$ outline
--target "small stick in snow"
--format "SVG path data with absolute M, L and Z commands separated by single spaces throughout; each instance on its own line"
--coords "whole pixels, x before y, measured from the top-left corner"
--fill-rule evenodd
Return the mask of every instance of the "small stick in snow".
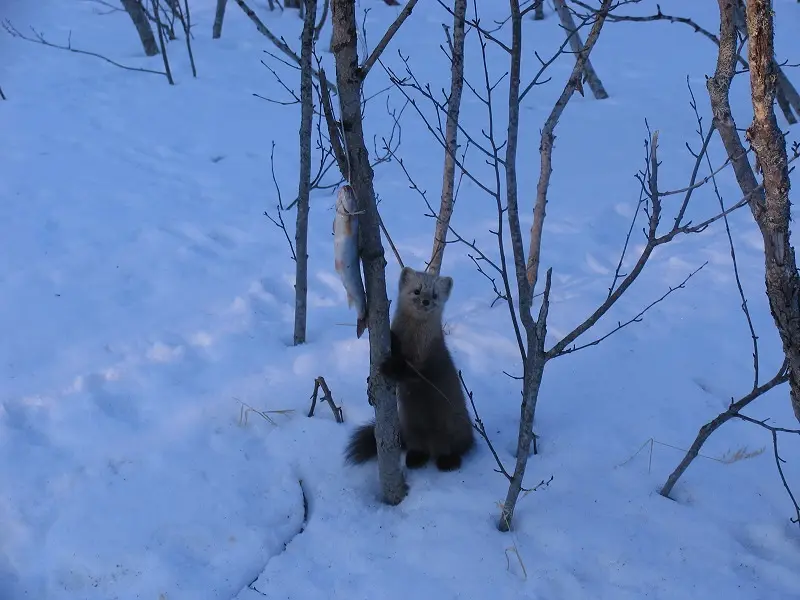
M 337 423 L 344 423 L 344 420 L 342 408 L 337 406 L 334 401 L 330 390 L 323 376 L 318 376 L 314 381 L 314 388 L 310 398 L 312 402 L 307 417 L 313 417 L 318 399 L 319 390 L 322 389 L 323 394 L 321 399 L 328 403 L 333 413 Z

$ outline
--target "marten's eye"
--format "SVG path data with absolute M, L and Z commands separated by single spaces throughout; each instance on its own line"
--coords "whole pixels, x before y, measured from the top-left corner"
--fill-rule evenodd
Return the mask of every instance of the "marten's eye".
M 419 294 L 420 296 L 420 289 L 416 289 L 414 292 L 414 294 L 418 296 Z
M 437 299 L 438 297 L 437 293 L 434 292 L 432 295 L 433 300 L 434 299 Z

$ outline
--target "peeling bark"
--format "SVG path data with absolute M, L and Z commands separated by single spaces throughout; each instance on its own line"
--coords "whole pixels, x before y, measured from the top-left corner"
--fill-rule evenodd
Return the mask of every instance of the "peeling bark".
M 771 0 L 749 0 L 747 13 L 748 45 L 751 90 L 754 118 L 747 132 L 747 139 L 751 144 L 763 174 L 764 210 L 755 215 L 764 240 L 766 265 L 766 285 L 771 311 L 782 341 L 785 355 L 789 362 L 789 377 L 791 402 L 796 418 L 800 421 L 800 281 L 793 247 L 790 242 L 790 214 L 788 158 L 785 139 L 777 124 L 774 107 L 778 78 L 774 57 L 774 32 Z

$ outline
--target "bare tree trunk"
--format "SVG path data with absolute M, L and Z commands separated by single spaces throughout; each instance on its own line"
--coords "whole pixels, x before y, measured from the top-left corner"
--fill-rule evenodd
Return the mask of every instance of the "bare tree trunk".
M 184 0 L 184 6 L 183 10 L 178 3 L 178 14 L 184 31 L 187 51 L 190 61 L 190 65 L 194 79 L 197 77 L 197 73 L 191 41 L 192 37 L 191 30 L 191 15 L 189 7 L 189 0 Z
M 762 171 L 765 203 L 754 213 L 764 240 L 766 264 L 766 286 L 772 314 L 783 344 L 784 352 L 789 363 L 790 398 L 796 418 L 800 421 L 800 281 L 793 247 L 790 242 L 790 183 L 785 139 L 777 124 L 774 109 L 777 79 L 774 57 L 774 35 L 773 14 L 770 0 L 748 0 L 747 20 L 751 91 L 754 114 L 753 122 L 746 132 Z
M 300 136 L 300 175 L 298 192 L 295 241 L 296 256 L 294 345 L 304 344 L 306 340 L 308 271 L 308 231 L 309 201 L 311 182 L 311 139 L 313 123 L 314 109 L 312 82 L 312 63 L 317 0 L 303 0 L 305 4 L 305 18 L 301 37 L 300 86 L 301 113 Z
M 227 4 L 227 0 L 217 0 L 215 18 L 213 25 L 212 38 L 215 39 L 219 39 L 221 36 L 225 12 Z
M 315 28 L 314 35 L 314 42 L 316 43 L 319 39 L 320 34 L 323 27 L 327 19 L 329 11 L 330 4 L 330 0 L 323 0 L 323 7 L 319 22 Z
M 747 22 L 750 39 L 748 46 L 752 98 L 755 116 L 747 136 L 755 151 L 758 163 L 764 171 L 764 190 L 760 186 L 747 157 L 747 152 L 739 136 L 730 106 L 729 93 L 737 58 L 736 7 L 730 0 L 718 0 L 721 21 L 719 41 L 720 49 L 715 75 L 707 83 L 716 128 L 734 168 L 734 174 L 761 232 L 765 250 L 765 284 L 772 315 L 782 341 L 785 355 L 789 363 L 790 398 L 795 415 L 800 421 L 800 303 L 800 284 L 793 250 L 789 241 L 789 184 L 785 143 L 775 121 L 773 102 L 775 97 L 776 75 L 774 71 L 772 19 L 768 0 L 749 1 Z
M 159 44 L 164 63 L 166 76 L 170 85 L 174 85 L 174 81 L 172 75 L 167 53 L 165 43 L 164 34 L 162 28 L 162 24 L 160 16 L 159 4 L 159 0 L 151 0 L 154 17 L 158 34 Z
M 467 0 L 454 0 L 454 17 L 451 65 L 451 89 L 449 98 L 445 136 L 445 153 L 441 202 L 435 229 L 432 254 L 427 271 L 439 275 L 446 245 L 446 240 L 454 205 L 454 197 L 457 143 L 460 107 L 464 81 L 464 65 L 465 19 L 467 7 Z
M 570 44 L 573 52 L 577 54 L 582 50 L 583 46 L 581 39 L 571 13 L 564 0 L 554 0 L 554 4 L 562 25 L 566 29 L 566 34 L 570 36 Z M 587 59 L 584 66 L 584 76 L 585 80 L 589 85 L 596 99 L 607 99 L 608 95 L 590 60 Z
M 360 73 L 357 48 L 357 27 L 354 0 L 332 0 L 333 46 L 335 57 L 341 123 L 344 134 L 347 160 L 349 165 L 349 182 L 356 194 L 360 212 L 361 254 L 363 262 L 367 296 L 370 351 L 370 372 L 367 392 L 371 404 L 375 407 L 376 423 L 375 433 L 378 444 L 378 466 L 383 499 L 387 504 L 397 505 L 405 498 L 408 489 L 400 463 L 399 424 L 397 410 L 395 385 L 382 375 L 378 367 L 390 354 L 389 304 L 386 291 L 384 250 L 381 240 L 378 212 L 373 184 L 373 173 L 364 139 L 361 109 L 361 88 L 363 81 Z
M 153 56 L 159 53 L 159 49 L 144 7 L 139 0 L 121 0 L 121 4 L 132 20 L 139 36 L 145 52 L 147 56 Z
M 519 127 L 520 81 L 522 45 L 522 19 L 518 0 L 510 0 L 512 29 L 511 66 L 509 74 L 509 115 L 505 162 L 507 199 L 507 215 L 512 245 L 519 300 L 520 320 L 526 332 L 527 353 L 523 357 L 524 368 L 521 412 L 515 468 L 502 509 L 498 526 L 501 531 L 508 531 L 511 527 L 516 504 L 521 491 L 531 447 L 534 440 L 533 426 L 537 401 L 547 357 L 544 347 L 550 290 L 551 270 L 547 271 L 543 299 L 537 320 L 533 319 L 532 308 L 533 293 L 537 283 L 546 194 L 551 170 L 551 160 L 555 126 L 568 102 L 578 87 L 585 65 L 594 46 L 610 9 L 612 0 L 603 0 L 595 22 L 585 44 L 580 49 L 571 75 L 543 128 L 540 149 L 542 160 L 528 260 L 526 264 L 519 214 L 516 169 L 516 155 Z
M 778 83 L 776 91 L 776 99 L 780 108 L 789 124 L 797 124 L 797 119 L 792 111 L 792 107 L 800 116 L 800 97 L 794 87 L 774 60 L 773 56 L 773 67 L 778 76 Z M 742 39 L 748 39 L 749 35 L 748 30 L 746 13 L 747 12 L 744 0 L 736 0 L 734 11 L 734 17 L 737 30 Z

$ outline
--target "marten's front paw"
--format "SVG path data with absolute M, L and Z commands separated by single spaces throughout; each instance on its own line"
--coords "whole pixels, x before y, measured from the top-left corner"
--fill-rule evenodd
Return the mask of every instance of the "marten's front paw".
M 391 379 L 398 380 L 403 377 L 405 362 L 402 358 L 398 359 L 398 357 L 391 356 L 382 362 L 379 368 L 380 372 L 386 377 Z

